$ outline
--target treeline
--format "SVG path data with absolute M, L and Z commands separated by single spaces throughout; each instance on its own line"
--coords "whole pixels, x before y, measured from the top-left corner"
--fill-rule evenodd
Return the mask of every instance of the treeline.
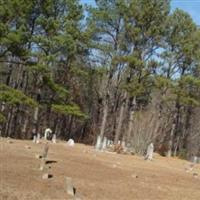
M 176 155 L 183 156 L 200 155 L 200 124 L 199 120 L 200 112 L 200 30 L 191 18 L 189 14 L 179 9 L 172 12 L 170 8 L 170 0 L 96 0 L 96 6 L 83 5 L 77 0 L 0 0 L 0 122 L 0 133 L 2 137 L 31 138 L 33 129 L 40 133 L 44 133 L 44 129 L 48 127 L 61 139 L 73 138 L 77 141 L 91 144 L 95 144 L 98 134 L 102 140 L 104 136 L 113 140 L 115 144 L 119 141 L 124 141 L 128 149 L 136 153 L 143 154 L 150 141 L 154 143 L 157 151 L 168 156 Z

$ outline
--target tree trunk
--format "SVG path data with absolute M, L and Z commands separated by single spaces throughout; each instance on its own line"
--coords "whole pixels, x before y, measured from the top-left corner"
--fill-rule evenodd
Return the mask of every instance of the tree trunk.
M 136 97 L 133 97 L 133 99 L 131 103 L 129 114 L 128 129 L 126 141 L 126 144 L 127 142 L 130 146 L 131 141 L 130 143 L 131 137 L 131 135 L 133 124 L 134 115 L 136 103 Z
M 22 131 L 23 138 L 27 139 L 28 138 L 27 135 L 27 131 L 28 121 L 29 121 L 27 116 L 25 116 L 24 123 L 22 127 L 21 133 Z
M 3 113 L 5 109 L 5 102 L 2 102 L 1 105 L 1 113 Z M 0 137 L 4 136 L 3 135 L 2 133 L 3 127 L 3 126 L 0 122 Z
M 152 143 L 148 145 L 147 152 L 145 158 L 145 160 L 152 160 L 153 158 L 154 147 L 153 143 Z
M 70 140 L 73 136 L 73 132 L 72 134 L 73 128 L 73 126 L 74 118 L 71 114 L 70 119 L 68 130 L 69 134 L 69 138 Z
M 178 150 L 180 142 L 180 137 L 177 137 L 177 140 L 174 146 L 174 150 L 173 155 L 175 158 L 177 155 Z
M 108 112 L 108 104 L 106 101 L 105 103 L 103 111 L 103 114 L 102 121 L 100 129 L 100 136 L 99 134 L 100 140 L 100 144 L 97 148 L 99 151 L 102 147 L 103 139 L 105 131 L 106 124 Z
M 34 123 L 36 127 L 35 127 L 37 131 L 38 125 L 38 119 L 39 107 L 36 107 L 34 111 Z
M 121 106 L 120 109 L 119 119 L 117 125 L 116 132 L 114 140 L 114 144 L 117 144 L 120 137 L 122 125 L 124 117 L 124 112 L 126 105 L 127 92 L 126 94 L 125 92 L 125 96 L 124 98 Z
M 8 69 L 8 73 L 6 81 L 6 85 L 10 86 L 11 82 L 11 77 L 13 69 L 12 64 L 9 64 L 8 67 L 9 71 Z
M 170 133 L 170 137 L 168 145 L 168 148 L 167 157 L 171 157 L 172 155 L 173 142 L 175 131 L 176 125 L 177 124 L 173 123 L 172 128 Z
M 14 118 L 14 114 L 15 110 L 16 109 L 12 108 L 10 113 L 8 114 L 10 114 L 9 117 L 7 129 L 7 131 L 6 135 L 9 137 L 11 137 L 12 131 L 12 127 Z

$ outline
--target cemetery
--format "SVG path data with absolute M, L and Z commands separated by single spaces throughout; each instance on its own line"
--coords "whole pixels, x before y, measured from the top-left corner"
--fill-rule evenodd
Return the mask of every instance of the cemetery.
M 200 200 L 200 17 L 200 0 L 0 0 L 0 200 Z
M 171 200 L 184 199 L 193 199 L 197 200 L 200 195 L 199 185 L 200 183 L 200 164 L 197 163 L 197 157 L 190 161 L 173 158 L 162 157 L 155 152 L 151 156 L 152 148 L 152 143 L 148 148 L 147 154 L 144 157 L 135 155 L 121 153 L 119 154 L 111 150 L 107 147 L 100 151 L 95 149 L 95 147 L 82 144 L 75 143 L 72 139 L 68 142 L 59 140 L 55 143 L 50 140 L 46 140 L 42 137 L 39 143 L 28 140 L 16 140 L 8 138 L 1 138 L 0 143 L 1 151 L 0 158 L 4 163 L 0 162 L 1 176 L 1 180 L 0 195 L 1 199 L 20 200 L 54 199 L 95 200 L 111 200 L 117 199 L 121 200 L 132 199 L 146 199 L 150 200 L 159 199 L 167 199 Z

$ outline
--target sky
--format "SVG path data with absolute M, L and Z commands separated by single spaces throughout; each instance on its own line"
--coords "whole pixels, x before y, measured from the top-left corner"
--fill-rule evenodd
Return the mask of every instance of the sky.
M 173 10 L 177 8 L 179 8 L 183 10 L 188 12 L 191 16 L 196 24 L 200 25 L 200 0 L 172 0 L 172 1 L 171 5 L 172 9 Z M 85 4 L 86 3 L 92 5 L 94 5 L 94 0 L 81 0 L 81 2 Z
M 196 24 L 200 25 L 200 0 L 172 0 L 172 4 L 171 5 L 172 9 L 178 8 L 182 8 L 181 9 L 188 12 L 191 16 Z

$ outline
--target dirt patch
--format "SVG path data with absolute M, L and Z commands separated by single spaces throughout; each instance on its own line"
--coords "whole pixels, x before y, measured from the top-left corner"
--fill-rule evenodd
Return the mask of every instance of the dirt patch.
M 49 167 L 48 171 L 53 177 L 44 181 L 42 178 L 42 173 L 39 169 L 41 159 L 37 159 L 35 155 L 42 153 L 44 144 L 34 144 L 30 141 L 11 140 L 14 142 L 9 144 L 6 139 L 1 139 L 0 144 L 0 200 L 62 200 L 70 199 L 65 188 L 65 176 L 72 177 L 73 183 L 76 190 L 83 200 L 165 200 L 200 200 L 200 166 L 196 165 L 192 172 L 186 173 L 185 166 L 190 164 L 186 161 L 173 158 L 166 158 L 156 155 L 154 161 L 145 161 L 142 157 L 127 155 L 123 155 L 100 152 L 96 152 L 92 147 L 80 144 L 77 144 L 73 147 L 68 147 L 65 142 L 60 142 L 56 144 L 50 144 L 49 152 L 47 162 Z M 193 173 L 199 174 L 197 176 L 193 177 Z M 27 144 L 30 148 L 24 148 Z

